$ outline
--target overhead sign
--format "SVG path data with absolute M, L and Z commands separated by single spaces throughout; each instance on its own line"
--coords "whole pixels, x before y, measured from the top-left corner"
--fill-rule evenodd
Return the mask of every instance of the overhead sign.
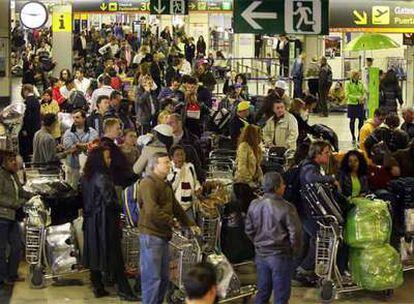
M 242 1 L 234 1 L 234 33 L 241 33 L 270 34 L 308 34 L 319 35 L 328 34 L 329 30 L 329 4 L 328 0 L 270 0 L 252 1 L 244 0 Z
M 150 14 L 165 15 L 187 15 L 188 13 L 188 0 L 151 0 L 150 3 Z
M 204 1 L 194 0 L 190 0 L 189 3 L 189 11 L 206 11 L 204 12 L 213 11 L 219 11 L 221 12 L 226 11 L 231 12 L 233 8 L 233 1 L 231 0 L 212 0 Z
M 150 0 L 74 0 L 73 5 L 73 12 L 88 12 L 103 13 L 126 12 L 148 12 L 150 7 Z
M 387 0 L 383 1 L 375 0 L 371 1 L 351 0 L 336 0 L 330 2 L 330 27 L 331 31 L 358 31 L 383 32 L 410 33 L 414 31 L 414 1 L 395 1 Z
M 69 5 L 55 5 L 54 7 L 53 5 L 52 18 L 52 31 L 53 33 L 62 32 L 72 32 L 72 15 L 71 6 Z

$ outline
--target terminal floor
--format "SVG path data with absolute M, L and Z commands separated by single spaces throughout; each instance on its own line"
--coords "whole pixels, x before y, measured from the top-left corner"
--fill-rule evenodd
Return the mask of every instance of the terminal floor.
M 127 303 L 119 300 L 113 290 L 110 297 L 99 299 L 95 299 L 92 292 L 86 274 L 74 276 L 84 280 L 84 286 L 74 286 L 58 287 L 52 286 L 42 289 L 30 289 L 26 282 L 17 283 L 13 289 L 12 296 L 10 301 L 0 301 L 3 304 L 62 304 L 66 303 L 71 304 L 110 304 Z M 405 281 L 403 286 L 395 290 L 393 297 L 385 301 L 380 292 L 372 292 L 360 291 L 340 296 L 334 303 L 352 304 L 353 303 L 396 303 L 401 304 L 410 303 L 414 303 L 414 294 L 411 288 L 414 288 L 414 273 L 407 272 L 405 275 Z M 290 304 L 313 303 L 321 303 L 318 299 L 318 290 L 314 288 L 305 288 L 293 287 Z M 242 303 L 239 301 L 232 303 Z

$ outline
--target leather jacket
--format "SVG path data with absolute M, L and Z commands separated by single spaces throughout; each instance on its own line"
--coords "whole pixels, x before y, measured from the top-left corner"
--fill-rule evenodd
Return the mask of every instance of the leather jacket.
M 256 199 L 251 203 L 246 217 L 245 232 L 254 245 L 256 254 L 262 256 L 280 255 L 294 257 L 299 256 L 302 246 L 302 234 L 301 223 L 296 208 L 290 203 L 273 193 L 266 193 L 263 198 Z

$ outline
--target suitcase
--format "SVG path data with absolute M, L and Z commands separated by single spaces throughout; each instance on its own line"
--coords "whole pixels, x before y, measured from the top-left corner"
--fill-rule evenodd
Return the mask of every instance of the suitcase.
M 414 177 L 406 177 L 393 180 L 389 183 L 389 191 L 396 196 L 395 202 L 396 215 L 403 219 L 405 233 L 411 236 L 414 235 Z
M 307 205 L 306 207 L 309 213 L 314 217 L 323 217 L 329 215 L 331 215 L 335 217 L 341 225 L 345 223 L 343 212 L 339 204 L 337 199 L 332 191 L 329 186 L 316 183 L 317 184 L 309 184 L 304 187 L 301 191 L 302 197 Z

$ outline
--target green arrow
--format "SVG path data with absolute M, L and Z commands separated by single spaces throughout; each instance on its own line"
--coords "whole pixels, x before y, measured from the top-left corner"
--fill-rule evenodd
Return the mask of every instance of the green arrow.
M 100 7 L 102 11 L 106 11 L 108 7 L 106 3 L 101 3 Z
M 354 23 L 358 25 L 366 25 L 368 23 L 368 19 L 366 11 L 364 11 L 363 10 L 362 15 L 359 11 L 355 10 L 354 9 L 353 14 L 357 19 L 358 20 L 354 20 Z

